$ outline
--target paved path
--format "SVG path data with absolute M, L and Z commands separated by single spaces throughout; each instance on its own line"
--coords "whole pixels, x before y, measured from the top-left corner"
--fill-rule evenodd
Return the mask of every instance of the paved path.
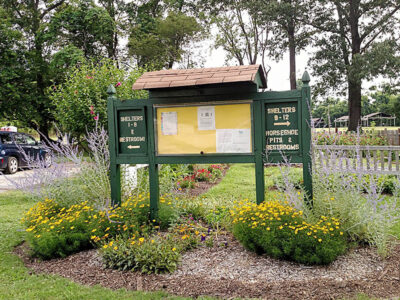
M 34 174 L 35 170 L 20 170 L 14 174 L 0 174 L 0 193 L 1 193 L 12 190 L 16 190 L 16 188 L 14 184 L 9 180 L 7 178 L 17 182 L 21 182 L 30 178 Z M 68 173 L 73 174 L 79 171 L 78 167 L 72 164 L 67 164 L 70 166 L 66 166 L 69 168 Z M 50 167 L 50 169 L 55 167 Z

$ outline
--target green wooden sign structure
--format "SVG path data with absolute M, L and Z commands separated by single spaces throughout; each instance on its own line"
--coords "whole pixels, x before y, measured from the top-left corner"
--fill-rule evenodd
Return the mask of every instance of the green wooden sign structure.
M 113 205 L 119 205 L 121 201 L 120 170 L 120 164 L 149 164 L 150 204 L 150 219 L 156 219 L 159 205 L 159 186 L 158 167 L 162 164 L 229 163 L 255 163 L 256 197 L 257 203 L 263 202 L 265 193 L 264 178 L 264 166 L 265 162 L 278 163 L 283 161 L 283 155 L 292 163 L 303 163 L 303 178 L 307 201 L 312 204 L 311 156 L 310 99 L 309 74 L 305 72 L 302 78 L 303 85 L 301 89 L 278 92 L 274 91 L 258 92 L 258 86 L 238 83 L 182 89 L 172 89 L 150 90 L 148 99 L 125 100 L 116 98 L 116 90 L 112 85 L 108 89 L 108 118 L 110 161 L 111 196 Z M 240 103 L 244 100 L 250 102 L 252 118 L 251 138 L 252 148 L 251 153 L 223 153 L 171 155 L 158 155 L 156 147 L 157 141 L 156 106 L 165 105 L 192 105 L 198 103 L 215 103 L 227 101 Z

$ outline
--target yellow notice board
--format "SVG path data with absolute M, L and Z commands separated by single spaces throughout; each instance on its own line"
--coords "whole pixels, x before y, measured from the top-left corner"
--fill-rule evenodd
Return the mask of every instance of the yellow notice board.
M 223 153 L 250 153 L 253 151 L 251 137 L 252 127 L 251 107 L 250 103 L 242 103 L 238 104 L 211 104 L 187 106 L 159 107 L 156 108 L 156 118 L 157 134 L 156 140 L 157 150 L 157 154 L 161 155 L 176 154 L 200 154 Z

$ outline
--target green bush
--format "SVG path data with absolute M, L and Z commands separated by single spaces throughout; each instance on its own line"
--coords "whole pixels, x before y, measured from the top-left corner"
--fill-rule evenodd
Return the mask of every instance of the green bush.
M 379 191 L 380 189 L 382 193 L 393 195 L 395 191 L 396 187 L 396 183 L 397 179 L 395 175 L 378 175 L 380 176 L 374 175 L 365 175 L 364 178 L 365 181 L 367 186 L 370 185 L 371 181 L 371 176 L 374 176 L 374 179 L 377 184 L 377 187 Z
M 344 254 L 347 248 L 347 242 L 345 237 L 339 226 L 340 224 L 338 220 L 334 218 L 321 217 L 319 221 L 314 224 L 307 223 L 302 216 L 302 212 L 296 210 L 287 204 L 283 204 L 276 202 L 265 202 L 259 205 L 247 202 L 241 203 L 233 209 L 231 213 L 233 218 L 233 234 L 246 248 L 259 254 L 266 254 L 275 258 L 290 260 L 305 264 L 328 264 L 335 260 L 339 255 Z
M 70 232 L 59 233 L 49 232 L 42 232 L 38 238 L 33 236 L 29 236 L 28 241 L 31 247 L 32 251 L 32 256 L 41 258 L 42 259 L 51 259 L 57 257 L 65 257 L 71 254 L 94 247 L 90 240 L 90 236 L 87 232 L 83 231 L 72 231 Z
M 201 236 L 207 232 L 207 228 L 205 228 L 197 221 L 193 217 L 190 216 L 180 219 L 180 223 L 172 224 L 167 232 L 149 233 L 141 236 L 136 234 L 120 236 L 115 239 L 103 244 L 100 251 L 105 267 L 123 270 L 137 270 L 144 273 L 156 273 L 173 272 L 176 268 L 179 262 L 181 253 L 197 246 L 201 240 Z
M 122 203 L 120 207 L 101 210 L 96 209 L 85 201 L 85 202 L 67 207 L 63 207 L 52 200 L 46 200 L 35 205 L 27 212 L 22 220 L 27 229 L 28 238 L 27 239 L 32 249 L 33 255 L 45 259 L 65 256 L 92 247 L 97 243 L 103 242 L 122 234 L 143 234 L 150 231 L 152 226 L 148 226 L 149 206 L 149 200 L 147 196 L 140 195 L 137 197 L 132 197 Z M 163 222 L 169 224 L 172 222 L 170 213 L 165 213 L 162 218 Z M 170 202 L 168 201 L 161 206 L 163 211 L 167 210 L 164 206 L 168 207 Z
M 317 145 L 357 145 L 355 144 L 377 146 L 382 145 L 388 145 L 388 142 L 386 138 L 377 134 L 379 133 L 373 132 L 364 133 L 344 132 L 333 133 L 321 132 L 317 132 L 313 137 Z
M 175 246 L 173 239 L 169 238 L 164 238 L 160 236 L 153 236 L 145 239 L 143 236 L 137 240 L 127 239 L 114 240 L 106 244 L 104 244 L 100 251 L 103 261 L 105 267 L 121 270 L 136 270 L 145 273 L 158 273 L 173 272 L 177 267 L 181 256 L 179 251 Z
M 212 177 L 212 181 L 214 181 L 222 177 L 223 173 L 223 165 L 213 165 L 215 164 L 208 166 L 208 171 L 211 172 Z
M 55 115 L 62 130 L 79 139 L 87 130 L 91 130 L 96 126 L 95 117 L 101 125 L 107 126 L 107 87 L 111 84 L 115 86 L 118 94 L 118 97 L 122 99 L 147 98 L 147 91 L 132 91 L 132 85 L 143 72 L 143 69 L 136 69 L 129 73 L 122 69 L 118 68 L 112 60 L 104 59 L 100 63 L 95 63 L 91 61 L 87 61 L 72 69 L 63 84 L 49 89 L 49 97 L 55 107 Z
M 208 182 L 213 180 L 213 176 L 211 172 L 207 169 L 199 169 L 194 172 L 195 179 L 196 181 L 201 182 Z

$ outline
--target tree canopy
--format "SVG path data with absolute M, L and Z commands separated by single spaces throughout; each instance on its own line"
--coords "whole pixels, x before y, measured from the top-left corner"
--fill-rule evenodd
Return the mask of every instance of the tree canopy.
M 310 61 L 314 74 L 319 77 L 318 93 L 325 94 L 330 90 L 340 91 L 348 96 L 349 116 L 349 130 L 355 131 L 360 123 L 362 90 L 363 82 L 373 79 L 380 75 L 391 77 L 397 76 L 400 69 L 400 17 L 399 13 L 400 5 L 399 1 L 385 0 L 350 0 L 330 1 L 321 0 L 309 2 L 311 13 L 305 17 L 304 22 L 312 26 L 320 32 L 314 43 L 315 55 Z
M 212 47 L 223 49 L 226 55 L 226 64 L 249 64 L 262 63 L 268 74 L 271 60 L 281 60 L 284 54 L 289 54 L 289 69 L 278 71 L 288 73 L 291 89 L 298 88 L 296 74 L 296 55 L 306 48 L 314 53 L 309 63 L 316 84 L 313 90 L 319 115 L 323 115 L 328 107 L 338 106 L 338 113 L 345 113 L 343 103 L 347 103 L 347 112 L 350 117 L 349 130 L 355 130 L 359 124 L 361 115 L 378 110 L 400 114 L 398 92 L 393 89 L 400 84 L 400 2 L 392 0 L 252 0 L 248 1 L 230 0 L 142 0 L 138 1 L 106 0 L 0 0 L 0 118 L 4 121 L 15 121 L 41 132 L 47 137 L 54 122 L 63 122 L 58 115 L 60 108 L 54 100 L 71 80 L 71 75 L 90 63 L 93 70 L 104 63 L 104 58 L 110 59 L 106 64 L 116 72 L 135 73 L 142 69 L 187 68 L 203 66 L 205 53 L 200 44 L 208 38 L 213 41 Z M 390 85 L 379 90 L 369 92 L 363 89 L 377 78 L 391 79 Z M 347 102 L 339 101 L 340 97 L 347 97 Z M 68 92 L 65 97 L 74 98 Z M 105 92 L 97 94 L 105 97 Z

